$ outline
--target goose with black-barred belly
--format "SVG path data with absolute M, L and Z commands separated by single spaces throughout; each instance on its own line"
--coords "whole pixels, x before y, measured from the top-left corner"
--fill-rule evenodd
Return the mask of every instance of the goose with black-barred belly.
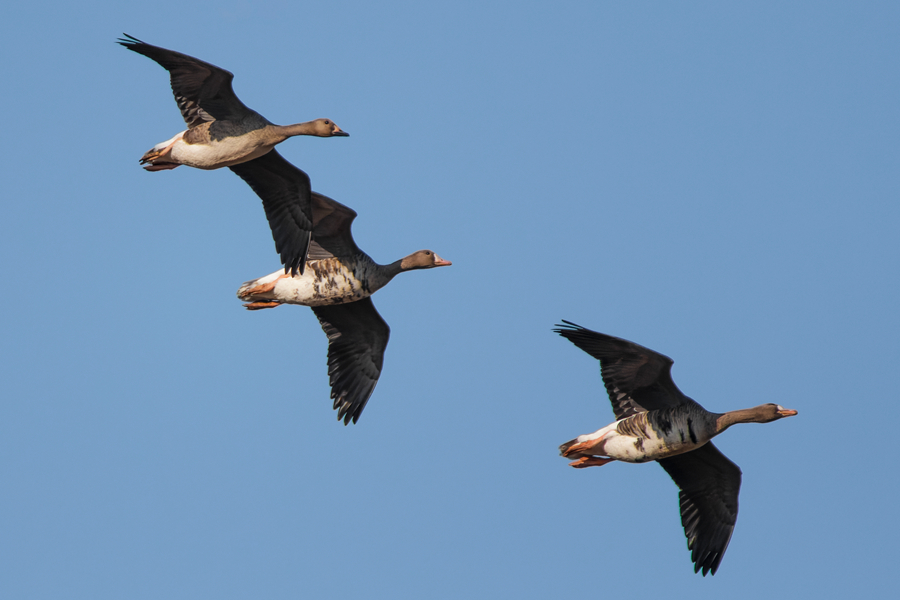
M 736 423 L 765 423 L 796 415 L 797 411 L 772 403 L 724 413 L 711 413 L 680 391 L 671 378 L 672 359 L 632 342 L 593 331 L 565 321 L 555 331 L 601 362 L 601 374 L 617 420 L 593 433 L 580 436 L 560 446 L 561 455 L 574 461 L 569 464 L 577 468 L 601 466 L 617 460 L 636 464 L 657 460 L 678 486 L 682 523 L 696 571 L 715 574 L 730 541 L 737 519 L 741 471 L 710 442 L 712 438 Z
M 304 273 L 291 276 L 280 270 L 264 277 L 244 283 L 238 291 L 238 297 L 248 303 L 245 307 L 251 310 L 274 307 L 283 303 L 314 307 L 350 303 L 369 297 L 401 272 L 452 265 L 430 250 L 421 250 L 388 265 L 380 265 L 361 251 L 348 256 L 316 259 L 309 259 Z M 314 237 L 309 256 L 315 255 L 316 238 Z
M 375 308 L 370 296 L 402 272 L 452 265 L 430 250 L 421 250 L 387 265 L 379 265 L 355 245 L 351 232 L 351 225 L 356 216 L 356 211 L 313 191 L 310 196 L 311 238 L 305 270 L 292 276 L 281 271 L 244 283 L 237 292 L 249 310 L 271 309 L 285 303 L 311 307 L 328 338 L 328 370 L 334 409 L 338 411 L 338 420 L 357 422 L 379 379 L 390 330 Z M 242 175 L 266 203 L 268 194 L 291 195 L 298 187 L 295 180 L 306 175 L 279 157 L 282 166 L 277 169 L 257 169 Z

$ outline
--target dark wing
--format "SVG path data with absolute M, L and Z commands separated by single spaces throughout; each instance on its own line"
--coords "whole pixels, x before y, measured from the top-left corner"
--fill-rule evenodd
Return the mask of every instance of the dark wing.
M 352 238 L 351 229 L 352 222 L 357 215 L 355 211 L 340 203 L 313 191 L 311 197 L 313 228 L 313 240 L 310 247 L 309 254 L 309 259 L 319 259 L 350 256 L 361 252 Z
M 355 424 L 376 386 L 382 368 L 384 352 L 388 342 L 390 331 L 389 327 L 377 312 L 369 297 L 355 302 L 337 305 L 311 307 L 329 339 L 328 368 L 334 409 L 338 410 L 338 420 L 343 420 L 346 426 L 351 419 Z
M 593 331 L 564 320 L 554 331 L 572 342 L 581 349 L 600 361 L 601 375 L 608 393 L 617 420 L 639 413 L 694 402 L 681 392 L 673 382 L 670 371 L 673 361 L 668 357 L 632 342 Z
M 697 449 L 658 461 L 678 486 L 680 490 L 679 494 L 681 518 L 696 573 L 701 570 L 704 576 L 709 572 L 715 574 L 726 550 L 734 530 L 738 512 L 738 498 L 741 481 L 741 469 L 726 457 L 710 442 Z
M 169 71 L 172 90 L 181 113 L 189 128 L 214 120 L 239 120 L 248 114 L 253 112 L 242 103 L 235 94 L 231 85 L 233 73 L 184 54 L 145 43 L 127 34 L 117 42 L 131 50 L 152 59 Z
M 278 253 L 285 268 L 285 273 L 303 273 L 310 244 L 313 227 L 313 215 L 310 199 L 311 189 L 308 175 L 285 159 L 274 149 L 261 157 L 228 167 L 245 181 L 262 200 Z

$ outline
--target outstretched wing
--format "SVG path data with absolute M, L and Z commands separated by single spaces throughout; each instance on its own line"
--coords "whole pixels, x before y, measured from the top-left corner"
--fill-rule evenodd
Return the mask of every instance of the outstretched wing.
M 275 243 L 286 273 L 293 275 L 303 273 L 311 241 L 313 226 L 313 218 L 310 200 L 311 189 L 308 175 L 285 159 L 274 149 L 261 157 L 228 167 L 246 182 L 262 201 Z
M 617 420 L 639 413 L 694 402 L 679 391 L 671 377 L 672 359 L 635 343 L 587 329 L 564 320 L 554 331 L 572 342 L 587 353 L 600 361 L 601 375 L 608 393 Z
M 696 573 L 701 570 L 704 576 L 709 572 L 715 574 L 730 541 L 736 522 L 738 511 L 738 498 L 741 481 L 741 469 L 726 457 L 710 442 L 693 451 L 659 460 L 660 464 L 680 488 L 679 496 L 681 518 Z
M 176 101 L 188 128 L 192 128 L 202 123 L 217 120 L 238 120 L 253 112 L 240 101 L 232 89 L 233 74 L 226 70 L 184 54 L 145 43 L 124 33 L 118 43 L 131 50 L 152 59 L 169 71 L 171 84 Z
M 334 409 L 338 410 L 338 420 L 343 420 L 345 425 L 352 421 L 356 423 L 379 379 L 390 331 L 389 327 L 376 310 L 370 298 L 350 303 L 327 306 L 316 306 L 312 308 L 329 340 L 328 367 Z

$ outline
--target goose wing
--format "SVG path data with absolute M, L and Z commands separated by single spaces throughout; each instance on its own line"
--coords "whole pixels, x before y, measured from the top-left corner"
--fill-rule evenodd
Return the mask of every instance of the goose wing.
M 338 420 L 343 420 L 345 425 L 352 421 L 356 423 L 375 387 L 380 376 L 384 354 L 389 338 L 390 328 L 376 310 L 370 297 L 355 302 L 336 305 L 311 307 L 329 340 L 328 357 L 328 370 L 334 409 L 338 410 Z
M 322 259 L 336 257 L 344 257 L 361 253 L 353 239 L 351 231 L 351 225 L 357 214 L 354 210 L 334 200 L 316 192 L 312 192 L 310 197 L 311 203 L 313 226 L 313 240 L 310 247 L 309 254 L 309 259 Z
M 715 574 L 730 541 L 736 522 L 738 511 L 738 498 L 741 482 L 741 470 L 710 442 L 695 450 L 667 458 L 658 461 L 680 489 L 679 494 L 681 518 L 696 573 L 701 570 L 704 576 L 709 572 Z
M 694 402 L 678 390 L 671 377 L 672 359 L 630 341 L 593 331 L 564 320 L 554 331 L 569 340 L 581 349 L 600 361 L 601 374 L 617 420 L 639 413 Z
M 305 172 L 291 164 L 274 149 L 261 157 L 228 167 L 244 180 L 261 199 L 272 233 L 276 248 L 285 267 L 285 272 L 290 274 L 303 273 L 313 231 L 313 213 L 310 198 L 311 193 L 310 180 Z
M 203 123 L 218 120 L 238 120 L 253 112 L 240 101 L 232 89 L 233 74 L 226 70 L 184 54 L 145 43 L 124 33 L 117 43 L 128 49 L 148 57 L 158 63 L 169 72 L 171 85 L 176 101 L 188 128 L 192 128 Z

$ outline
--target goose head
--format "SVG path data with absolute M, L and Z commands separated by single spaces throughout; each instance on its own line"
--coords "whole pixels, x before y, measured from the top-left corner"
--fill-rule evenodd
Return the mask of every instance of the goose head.
M 312 130 L 311 134 L 320 137 L 332 137 L 336 136 L 345 137 L 350 135 L 339 127 L 330 119 L 321 118 L 310 122 L 311 130 Z
M 400 265 L 402 271 L 417 269 L 425 269 L 443 266 L 448 266 L 452 264 L 451 262 L 443 259 L 431 250 L 420 250 L 402 259 Z

